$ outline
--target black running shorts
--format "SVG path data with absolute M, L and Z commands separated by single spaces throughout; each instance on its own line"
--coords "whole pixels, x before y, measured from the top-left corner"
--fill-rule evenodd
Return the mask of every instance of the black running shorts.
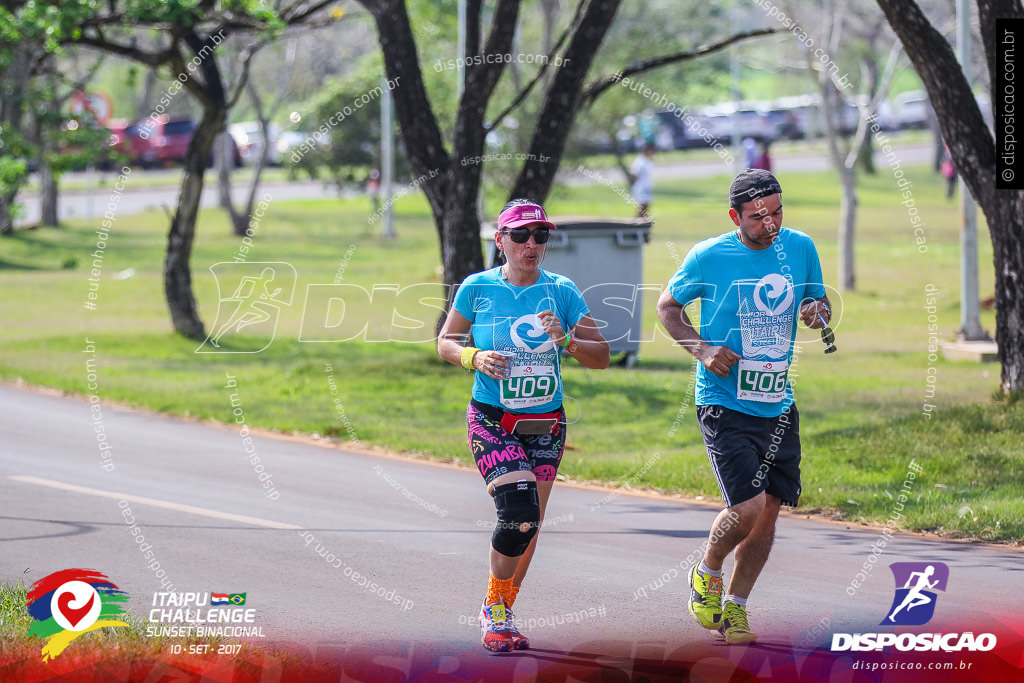
M 796 506 L 801 492 L 800 477 L 801 452 L 799 434 L 799 414 L 794 403 L 786 412 L 775 418 L 758 417 L 717 405 L 700 405 L 696 407 L 698 421 L 710 462 L 726 505 L 731 506 L 752 499 L 763 491 L 780 499 L 784 505 Z

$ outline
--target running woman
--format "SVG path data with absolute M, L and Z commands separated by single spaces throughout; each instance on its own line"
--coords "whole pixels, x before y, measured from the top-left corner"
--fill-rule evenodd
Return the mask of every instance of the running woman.
M 496 653 L 529 648 L 529 640 L 516 629 L 512 608 L 534 553 L 538 534 L 564 449 L 566 429 L 560 361 L 562 349 L 586 367 L 601 369 L 609 364 L 609 346 L 596 327 L 580 290 L 567 278 L 539 268 L 551 230 L 555 229 L 541 206 L 524 198 L 511 201 L 500 213 L 495 240 L 506 264 L 465 278 L 437 340 L 440 358 L 475 371 L 475 380 L 467 415 L 469 446 L 497 510 L 497 524 L 491 540 L 489 581 L 480 614 L 483 647 Z M 475 346 L 466 346 L 470 332 Z
M 698 359 L 695 406 L 707 453 L 726 506 L 713 523 L 705 556 L 689 573 L 691 591 L 687 608 L 702 627 L 719 631 L 730 644 L 757 640 L 748 623 L 745 603 L 770 553 L 780 505 L 796 506 L 801 491 L 799 417 L 787 373 L 793 357 L 797 315 L 808 327 L 821 328 L 832 317 L 815 246 L 806 234 L 783 226 L 781 187 L 774 175 L 765 170 L 746 169 L 731 184 L 729 214 L 737 229 L 699 243 L 692 248 L 657 303 L 659 318 L 671 336 Z M 698 334 L 683 308 L 699 298 L 701 330 Z M 723 600 L 723 562 L 735 550 L 734 572 Z

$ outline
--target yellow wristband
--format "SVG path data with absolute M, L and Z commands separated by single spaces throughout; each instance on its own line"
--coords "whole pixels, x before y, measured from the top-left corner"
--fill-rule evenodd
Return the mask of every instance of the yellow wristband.
M 475 356 L 479 351 L 479 349 L 474 347 L 466 347 L 462 350 L 461 357 L 461 365 L 467 369 L 471 370 L 475 369 L 473 362 Z

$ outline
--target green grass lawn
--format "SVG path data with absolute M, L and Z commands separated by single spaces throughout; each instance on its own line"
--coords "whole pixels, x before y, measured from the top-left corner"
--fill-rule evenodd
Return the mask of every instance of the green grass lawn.
M 230 392 L 238 391 L 249 425 L 380 445 L 400 452 L 470 464 L 463 417 L 472 379 L 468 372 L 438 361 L 433 342 L 410 343 L 423 330 L 393 333 L 390 307 L 352 306 L 351 315 L 367 314 L 369 338 L 396 336 L 406 342 L 299 342 L 306 285 L 333 282 L 341 265 L 345 284 L 439 283 L 439 248 L 425 200 L 411 195 L 396 201 L 398 240 L 381 240 L 379 224 L 369 226 L 367 200 L 274 202 L 256 234 L 249 261 L 288 261 L 299 274 L 293 304 L 283 309 L 275 340 L 264 352 L 247 354 L 195 354 L 196 343 L 172 335 L 160 280 L 167 219 L 159 213 L 119 217 L 106 248 L 95 311 L 85 311 L 96 226 L 75 222 L 56 229 L 27 230 L 0 241 L 3 335 L 0 351 L 0 377 L 87 394 L 85 339 L 94 344 L 100 398 L 175 414 L 231 422 Z M 882 522 L 889 518 L 912 458 L 922 465 L 900 526 L 960 537 L 1018 542 L 1024 539 L 1020 434 L 1024 432 L 1024 406 L 994 401 L 999 365 L 929 361 L 925 286 L 936 287 L 939 338 L 951 339 L 959 323 L 959 218 L 955 203 L 944 200 L 944 181 L 923 167 L 906 169 L 926 229 L 927 253 L 920 253 L 892 176 L 881 166 L 877 177 L 861 179 L 857 258 L 858 292 L 831 295 L 843 317 L 835 326 L 839 353 L 825 356 L 816 332 L 802 330 L 795 389 L 802 417 L 804 488 L 802 507 L 855 521 Z M 692 357 L 671 345 L 655 321 L 654 301 L 686 252 L 696 241 L 732 228 L 724 204 L 729 177 L 658 183 L 653 207 L 657 223 L 645 252 L 644 342 L 637 368 L 591 371 L 567 362 L 565 381 L 570 419 L 583 413 L 571 430 L 561 472 L 571 479 L 620 484 L 707 498 L 718 497 L 691 406 Z M 817 243 L 827 284 L 835 285 L 839 190 L 832 174 L 782 175 L 787 225 L 807 231 Z M 219 299 L 210 264 L 231 260 L 238 246 L 221 211 L 202 213 L 192 260 L 195 291 L 203 322 L 212 327 Z M 632 216 L 633 208 L 602 186 L 556 188 L 547 205 L 553 215 Z M 983 298 L 993 292 L 991 246 L 984 226 L 980 237 Z M 994 332 L 994 313 L 983 311 L 982 325 Z M 926 399 L 929 367 L 935 378 L 933 399 Z M 500 209 L 500 197 L 486 201 L 489 215 Z M 228 373 L 237 378 L 237 389 L 224 388 Z M 935 406 L 927 418 L 921 409 L 925 401 Z

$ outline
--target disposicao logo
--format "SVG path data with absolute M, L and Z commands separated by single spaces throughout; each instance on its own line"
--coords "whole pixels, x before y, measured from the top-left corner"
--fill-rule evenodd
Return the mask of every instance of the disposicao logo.
M 937 598 L 936 590 L 946 592 L 949 575 L 949 566 L 940 562 L 900 562 L 889 565 L 895 580 L 895 595 L 887 614 L 880 625 L 916 626 L 926 624 L 934 615 Z M 973 632 L 955 633 L 834 633 L 830 650 L 835 651 L 881 651 L 888 647 L 894 647 L 900 651 L 989 651 L 995 647 L 997 640 L 995 634 L 983 633 L 975 636 Z
M 103 574 L 93 569 L 72 568 L 53 573 L 35 582 L 27 594 L 26 603 L 28 611 L 35 621 L 29 628 L 29 634 L 45 640 L 42 650 L 43 661 L 55 658 L 74 640 L 85 633 L 106 627 L 129 626 L 121 619 L 129 596 L 122 591 Z
M 923 625 L 932 618 L 936 606 L 937 590 L 945 592 L 949 576 L 949 569 L 946 564 L 938 562 L 901 562 L 891 564 L 890 568 L 893 573 L 896 584 L 895 596 L 887 617 L 882 621 L 880 625 Z

